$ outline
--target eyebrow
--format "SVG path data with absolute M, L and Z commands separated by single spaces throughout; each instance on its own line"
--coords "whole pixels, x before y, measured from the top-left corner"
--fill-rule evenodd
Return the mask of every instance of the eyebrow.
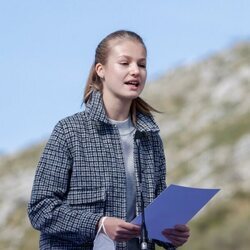
M 120 55 L 122 56 L 118 56 L 118 59 L 122 58 L 131 59 L 132 57 L 125 55 Z M 145 60 L 146 62 L 146 57 L 142 57 L 144 58 L 139 58 L 138 61 L 140 61 Z

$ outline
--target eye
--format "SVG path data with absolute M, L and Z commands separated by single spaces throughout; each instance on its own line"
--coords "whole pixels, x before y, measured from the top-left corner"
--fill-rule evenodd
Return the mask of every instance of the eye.
M 142 68 L 146 68 L 146 64 L 138 64 L 138 66 Z
M 124 61 L 119 63 L 122 65 L 128 65 L 128 62 Z

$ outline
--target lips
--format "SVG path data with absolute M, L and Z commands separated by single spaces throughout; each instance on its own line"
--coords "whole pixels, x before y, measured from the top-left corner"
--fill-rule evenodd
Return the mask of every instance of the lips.
M 138 87 L 140 83 L 139 82 L 139 81 L 132 80 L 130 81 L 125 82 L 126 85 L 130 85 Z

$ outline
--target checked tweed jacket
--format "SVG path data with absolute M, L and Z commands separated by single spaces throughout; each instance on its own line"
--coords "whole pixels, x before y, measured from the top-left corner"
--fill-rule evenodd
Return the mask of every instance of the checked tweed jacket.
M 126 177 L 119 132 L 116 126 L 111 124 L 106 116 L 100 92 L 94 90 L 84 111 L 63 119 L 57 123 L 47 143 L 38 165 L 33 186 L 31 197 L 28 207 L 29 218 L 33 227 L 40 231 L 40 250 L 89 250 L 93 248 L 93 241 L 95 237 L 97 224 L 101 216 L 110 216 L 126 219 L 126 194 Z M 136 126 L 137 130 L 145 132 L 146 136 L 141 139 L 140 153 L 141 157 L 143 189 L 146 206 L 165 188 L 165 160 L 162 142 L 158 134 L 159 130 L 152 117 L 139 114 Z M 137 166 L 138 160 L 137 150 L 134 150 L 135 170 L 137 183 L 136 214 L 140 213 L 140 198 L 138 182 L 138 170 Z M 128 249 L 126 242 L 116 244 L 118 250 Z M 172 245 L 160 242 L 156 242 L 168 249 L 175 249 Z M 154 242 L 150 242 L 149 249 L 154 249 Z

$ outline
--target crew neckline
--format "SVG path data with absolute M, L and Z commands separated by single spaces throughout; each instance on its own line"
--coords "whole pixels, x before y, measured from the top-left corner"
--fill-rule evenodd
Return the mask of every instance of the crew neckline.
M 119 131 L 120 135 L 127 135 L 131 133 L 135 130 L 135 128 L 132 122 L 130 117 L 129 116 L 126 120 L 122 121 L 117 121 L 109 118 L 110 123 L 116 125 Z

